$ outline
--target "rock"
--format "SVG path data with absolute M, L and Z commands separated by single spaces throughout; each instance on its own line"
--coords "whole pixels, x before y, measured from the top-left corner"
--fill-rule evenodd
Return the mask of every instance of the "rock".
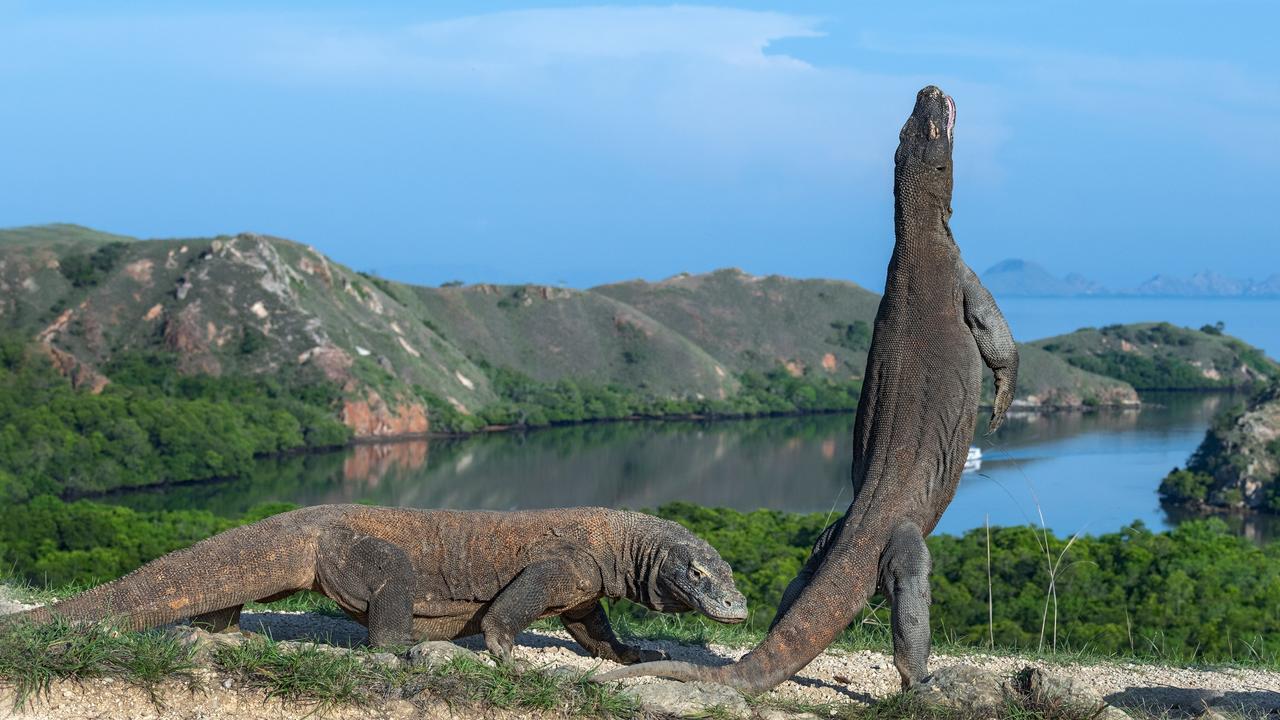
M 468 657 L 478 662 L 485 663 L 486 659 L 474 652 L 448 641 L 425 641 L 413 646 L 408 652 L 408 664 L 415 667 L 422 666 L 430 668 L 444 665 L 459 657 Z
M 1211 708 L 1206 708 L 1203 712 L 1195 716 L 1195 720 L 1230 720 L 1228 717 Z
M 1129 716 L 1122 711 L 1107 704 L 1101 693 L 1077 679 L 1064 675 L 1050 672 L 1042 668 L 1027 667 L 1017 674 L 1011 686 L 1021 694 L 1034 706 L 1052 708 L 1067 707 L 1093 713 L 1092 717 L 1102 720 L 1125 720 Z
M 70 380 L 73 387 L 77 389 L 86 389 L 94 395 L 101 393 L 109 382 L 108 378 L 103 375 L 87 364 L 80 361 L 75 355 L 46 343 L 43 347 L 59 373 Z
M 401 663 L 401 659 L 393 653 L 385 652 L 375 652 L 362 656 L 362 659 L 369 663 L 383 665 L 393 667 L 398 667 Z
M 920 697 L 926 701 L 947 707 L 968 709 L 997 707 L 1003 704 L 1005 695 L 1001 679 L 991 672 L 967 665 L 953 665 L 938 670 L 917 687 Z
M 219 633 L 211 633 L 202 629 L 185 625 L 178 625 L 169 630 L 170 635 L 183 644 L 193 647 L 193 661 L 201 665 L 208 665 L 212 663 L 212 653 L 216 648 L 224 646 L 234 646 L 242 644 L 246 639 L 244 635 L 235 632 Z
M 716 709 L 736 717 L 744 717 L 751 714 L 744 697 L 737 691 L 721 684 L 702 682 L 681 682 L 669 680 L 660 680 L 627 687 L 623 691 L 636 699 L 644 712 L 662 715 L 686 716 L 696 714 L 706 714 L 708 710 Z
M 584 673 L 581 669 L 566 665 L 556 665 L 548 668 L 544 671 L 547 675 L 552 677 L 575 681 L 582 677 Z
M 810 712 L 793 713 L 788 711 L 776 708 L 769 708 L 758 711 L 757 716 L 760 720 L 819 720 L 819 716 Z
M 429 422 L 425 405 L 416 401 L 394 401 L 388 404 L 374 389 L 367 389 L 366 400 L 346 400 L 341 411 L 341 420 L 354 431 L 355 436 L 360 438 L 375 437 L 389 437 L 425 434 L 429 429 Z

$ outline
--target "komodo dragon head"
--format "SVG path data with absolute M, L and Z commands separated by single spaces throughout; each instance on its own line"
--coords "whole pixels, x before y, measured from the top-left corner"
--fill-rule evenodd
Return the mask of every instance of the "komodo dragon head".
M 719 622 L 726 623 L 740 623 L 748 618 L 746 598 L 737 590 L 730 567 L 708 543 L 690 533 L 687 539 L 672 546 L 658 569 L 654 608 L 664 612 L 698 611 Z
M 951 213 L 950 202 L 953 188 L 952 161 L 953 134 L 956 116 L 955 102 L 937 86 L 928 86 L 919 91 L 913 111 L 900 131 L 900 143 L 895 154 L 895 183 L 900 190 L 929 198 L 945 209 L 947 219 Z

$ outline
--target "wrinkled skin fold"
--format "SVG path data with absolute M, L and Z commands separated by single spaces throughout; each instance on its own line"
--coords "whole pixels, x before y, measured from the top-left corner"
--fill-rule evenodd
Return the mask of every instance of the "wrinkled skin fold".
M 995 375 L 996 395 L 988 432 L 998 429 L 1015 393 L 1018 358 L 1012 335 L 995 302 L 963 260 L 950 230 L 955 102 L 938 88 L 931 86 L 919 91 L 914 109 L 902 128 L 895 158 L 895 245 L 876 321 L 854 427 L 852 479 L 856 495 L 846 514 L 823 532 L 803 570 L 788 587 L 766 639 L 735 664 L 713 668 L 668 661 L 641 664 L 595 676 L 600 682 L 645 675 L 724 683 L 751 694 L 766 691 L 790 678 L 838 638 L 878 587 L 890 601 L 894 660 L 906 688 L 926 678 L 929 652 L 930 557 L 924 542 L 955 494 L 976 423 L 984 365 Z

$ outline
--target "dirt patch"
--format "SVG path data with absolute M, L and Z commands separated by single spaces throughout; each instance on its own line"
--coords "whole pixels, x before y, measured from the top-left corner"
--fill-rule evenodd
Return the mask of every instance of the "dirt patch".
M 125 266 L 124 271 L 128 276 L 136 282 L 142 285 L 149 286 L 152 284 L 152 274 L 154 266 L 154 262 L 150 259 L 141 259 Z

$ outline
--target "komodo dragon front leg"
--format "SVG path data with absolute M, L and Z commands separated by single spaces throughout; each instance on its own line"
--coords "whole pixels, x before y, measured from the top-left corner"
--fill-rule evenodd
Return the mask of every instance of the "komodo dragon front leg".
M 965 321 L 973 335 L 978 349 L 985 365 L 993 371 L 995 383 L 995 396 L 988 434 L 994 432 L 1001 424 L 1015 394 L 1018 365 L 1018 350 L 1006 321 L 991 295 L 976 275 L 963 261 L 959 261 L 964 304 Z
M 551 613 L 556 614 L 580 605 L 586 600 L 598 597 L 600 582 L 598 575 L 591 577 L 573 556 L 542 559 L 528 564 L 493 600 L 480 622 L 487 649 L 502 660 L 510 660 L 515 636 L 535 620 Z
M 560 615 L 561 622 L 572 637 L 593 656 L 627 665 L 642 662 L 648 662 L 666 659 L 667 655 L 663 652 L 643 649 L 623 643 L 618 639 L 613 630 L 600 600 L 596 600 L 566 611 Z
M 330 530 L 320 537 L 316 557 L 316 582 L 322 592 L 339 604 L 342 609 L 364 623 L 368 629 L 368 644 L 377 647 L 402 647 L 410 645 L 413 622 L 412 612 L 416 578 L 411 560 L 403 548 L 388 541 L 346 530 Z

